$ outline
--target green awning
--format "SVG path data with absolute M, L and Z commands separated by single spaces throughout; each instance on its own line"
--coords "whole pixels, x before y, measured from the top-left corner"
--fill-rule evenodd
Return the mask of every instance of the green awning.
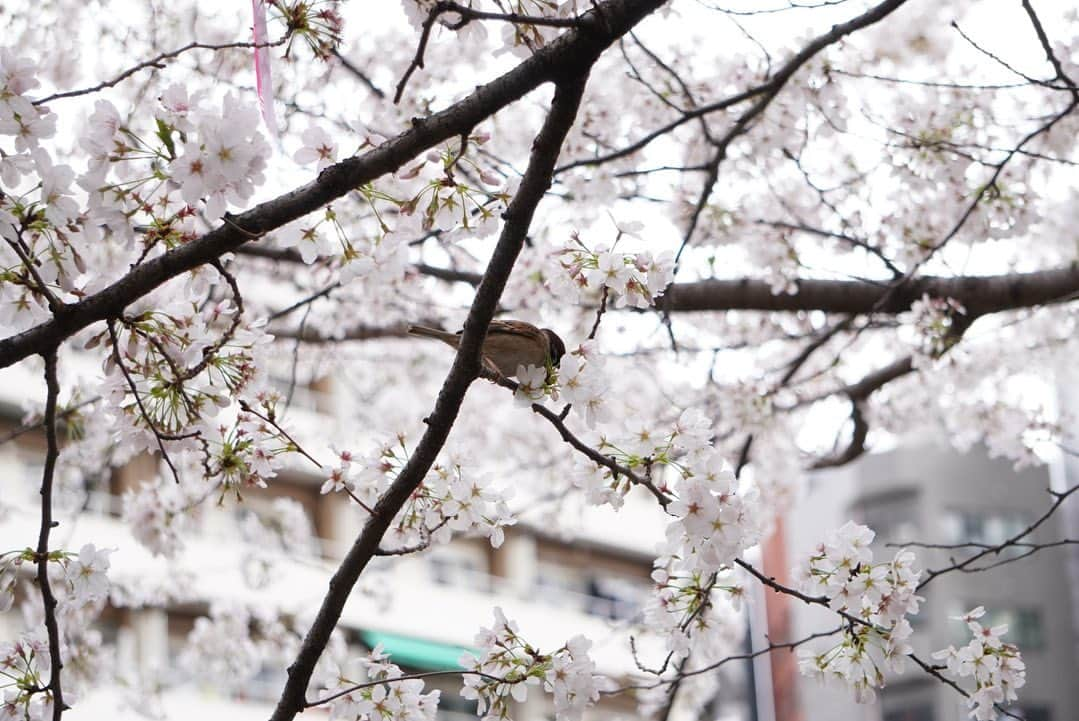
M 467 647 L 430 641 L 413 637 L 364 630 L 360 635 L 364 642 L 372 648 L 380 644 L 392 663 L 405 667 L 422 670 L 454 670 L 463 668 L 458 661 L 464 652 L 469 651 L 479 655 L 475 650 Z

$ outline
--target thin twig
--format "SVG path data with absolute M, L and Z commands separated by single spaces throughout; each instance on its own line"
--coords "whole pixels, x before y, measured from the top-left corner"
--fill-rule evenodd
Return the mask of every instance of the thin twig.
M 45 425 L 45 421 L 43 417 L 41 420 L 25 423 L 7 433 L 0 437 L 0 445 L 4 444 Z M 95 396 L 69 407 L 61 409 L 57 411 L 57 420 L 61 422 L 67 421 L 70 417 L 75 415 L 80 410 L 101 400 L 101 396 Z
M 501 683 L 512 683 L 503 678 L 482 672 L 465 670 L 442 670 L 402 675 L 397 677 L 375 680 L 357 684 L 316 701 L 305 701 L 304 708 L 313 708 L 335 700 L 356 691 L 384 684 L 416 679 L 423 679 L 453 675 L 457 676 L 472 675 Z
M 650 480 L 636 473 L 631 469 L 620 464 L 612 457 L 606 456 L 583 442 L 568 429 L 560 415 L 537 403 L 533 403 L 531 409 L 536 413 L 547 419 L 556 429 L 564 441 L 594 462 L 611 470 L 615 477 L 624 476 L 632 483 L 646 488 L 665 509 L 672 499 L 667 495 Z
M 59 389 L 56 348 L 44 355 L 47 395 L 44 421 L 47 441 L 47 448 L 40 492 L 41 498 L 40 528 L 35 558 L 37 565 L 37 580 L 41 594 L 47 631 L 51 671 L 47 690 L 52 695 L 53 707 L 52 721 L 60 721 L 63 711 L 69 707 L 64 703 L 61 676 L 63 665 L 60 647 L 61 643 L 56 614 L 57 600 L 52 591 L 48 575 L 49 551 L 49 538 L 51 530 L 59 524 L 52 517 L 52 497 L 55 468 L 59 453 L 56 424 Z
M 154 436 L 163 458 L 170 469 L 176 483 L 180 483 L 178 472 L 170 457 L 164 444 L 164 440 L 179 440 L 177 436 L 169 436 L 159 431 L 147 410 L 138 391 L 137 385 L 124 364 L 119 348 L 118 338 L 113 321 L 109 319 L 107 326 L 111 341 L 114 359 L 130 389 L 140 412 L 148 427 Z
M 424 56 L 433 25 L 441 11 L 438 4 L 431 8 L 427 18 L 423 21 L 420 39 L 414 56 L 405 72 L 396 87 L 393 102 L 395 104 L 399 103 L 409 79 L 416 70 L 424 67 Z
M 215 51 L 229 49 L 262 48 L 279 46 L 286 42 L 288 35 L 269 43 L 240 42 L 217 44 L 208 44 L 197 42 L 192 42 L 175 50 L 159 54 L 153 58 L 133 66 L 111 80 L 102 82 L 94 86 L 81 89 L 57 93 L 35 101 L 34 106 L 50 102 L 54 100 L 79 96 L 94 93 L 109 87 L 113 87 L 132 75 L 146 68 L 160 69 L 163 61 L 174 58 L 186 52 L 196 49 L 205 49 Z
M 594 323 L 588 336 L 588 340 L 593 340 L 598 330 L 602 318 L 607 309 L 609 291 L 609 287 L 605 285 L 603 288 L 601 303 L 597 311 Z
M 956 571 L 966 571 L 970 566 L 986 556 L 1000 553 L 1010 546 L 1019 546 L 1021 541 L 1043 525 L 1072 494 L 1079 490 L 1079 484 L 1061 492 L 1049 491 L 1054 497 L 1054 501 L 1044 513 L 1027 527 L 996 546 L 986 548 L 960 562 L 953 562 L 951 566 L 926 571 L 926 578 L 917 586 L 918 590 L 922 589 L 937 577 L 946 573 Z M 976 570 L 985 570 L 999 564 L 982 568 Z M 1029 555 L 1038 549 L 1034 549 L 1024 555 Z

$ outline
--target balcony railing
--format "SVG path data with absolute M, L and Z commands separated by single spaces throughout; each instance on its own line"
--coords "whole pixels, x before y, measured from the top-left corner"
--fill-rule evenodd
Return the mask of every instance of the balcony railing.
M 630 620 L 640 612 L 640 600 L 597 595 L 559 585 L 540 583 L 524 584 L 475 569 L 456 565 L 448 566 L 435 558 L 419 556 L 411 560 L 420 564 L 420 570 L 432 583 L 458 589 L 464 589 L 501 598 L 514 598 L 542 604 L 554 608 L 576 611 L 590 616 L 615 620 Z M 117 518 L 122 514 L 123 497 L 103 492 L 88 493 L 84 506 L 85 513 Z M 329 539 L 317 538 L 318 555 L 307 553 L 290 553 L 290 559 L 305 564 L 324 564 L 329 568 L 334 556 L 331 550 L 337 545 Z M 231 524 L 211 524 L 200 532 L 201 537 L 208 540 L 227 540 L 230 546 L 236 548 L 238 541 L 242 542 L 238 528 Z

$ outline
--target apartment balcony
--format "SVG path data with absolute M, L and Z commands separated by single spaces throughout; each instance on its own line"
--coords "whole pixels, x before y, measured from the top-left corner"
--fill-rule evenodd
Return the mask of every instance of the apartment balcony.
M 617 676 L 635 671 L 628 659 L 627 633 L 611 633 L 615 628 L 629 628 L 647 594 L 647 582 L 608 574 L 571 588 L 564 571 L 557 579 L 543 563 L 530 579 L 517 574 L 496 575 L 462 561 L 455 543 L 417 556 L 375 558 L 344 610 L 342 627 L 468 648 L 479 628 L 492 624 L 492 607 L 499 606 L 520 625 L 523 635 L 542 649 L 556 649 L 576 633 L 598 640 L 594 655 L 602 672 Z M 317 609 L 336 564 L 332 556 L 341 543 L 317 538 L 311 547 L 298 553 L 286 548 L 268 552 L 262 545 L 246 541 L 227 509 L 211 509 L 176 559 L 156 558 L 136 543 L 119 517 L 123 500 L 113 494 L 91 493 L 78 513 L 60 516 L 62 524 L 53 532 L 54 546 L 76 551 L 86 542 L 112 549 L 110 577 L 122 585 L 167 587 L 178 579 L 185 579 L 170 597 L 170 605 L 204 609 L 216 601 L 274 606 L 283 613 L 307 618 Z M 12 509 L 0 525 L 0 548 L 21 547 L 36 536 L 38 516 L 33 493 L 4 497 Z M 258 574 L 236 573 L 258 563 Z M 512 538 L 507 543 L 523 543 Z

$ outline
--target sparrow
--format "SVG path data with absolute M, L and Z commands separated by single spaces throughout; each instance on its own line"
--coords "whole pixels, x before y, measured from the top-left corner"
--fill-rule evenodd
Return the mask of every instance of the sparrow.
M 516 376 L 518 366 L 557 367 L 566 350 L 562 339 L 552 330 L 545 328 L 541 329 L 527 322 L 515 320 L 495 320 L 490 323 L 482 349 L 485 363 L 504 377 Z M 409 325 L 408 334 L 416 336 L 435 338 L 455 348 L 459 346 L 462 330 L 454 333 L 418 325 Z

